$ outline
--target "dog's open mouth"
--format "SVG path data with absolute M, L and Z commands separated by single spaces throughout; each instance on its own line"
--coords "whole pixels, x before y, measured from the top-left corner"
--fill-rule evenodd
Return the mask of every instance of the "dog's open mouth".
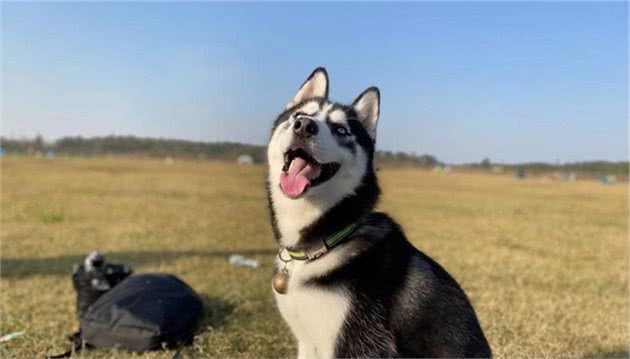
M 316 186 L 325 182 L 332 178 L 336 173 L 341 165 L 337 162 L 323 163 L 317 162 L 308 152 L 301 148 L 292 148 L 285 153 L 284 158 L 284 165 L 280 177 L 280 188 L 286 195 L 292 198 L 297 198 L 304 194 L 310 188 Z

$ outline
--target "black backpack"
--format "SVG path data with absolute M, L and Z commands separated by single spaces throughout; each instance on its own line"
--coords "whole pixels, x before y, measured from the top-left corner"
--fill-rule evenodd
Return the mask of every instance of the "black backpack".
M 86 346 L 98 348 L 116 348 L 139 352 L 159 349 L 172 348 L 192 343 L 195 325 L 202 312 L 202 303 L 199 297 L 190 287 L 173 275 L 165 274 L 141 274 L 130 276 L 101 296 L 90 306 L 80 320 L 80 331 L 72 336 L 73 349 L 63 354 L 49 357 L 54 358 L 66 357 Z

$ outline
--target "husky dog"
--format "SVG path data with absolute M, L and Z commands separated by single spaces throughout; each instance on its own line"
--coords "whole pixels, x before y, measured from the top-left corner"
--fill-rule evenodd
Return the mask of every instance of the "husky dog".
M 491 357 L 491 350 L 469 300 L 458 284 L 441 266 L 410 243 L 398 224 L 384 213 L 373 212 L 380 193 L 373 165 L 377 124 L 380 106 L 380 93 L 376 87 L 370 87 L 360 94 L 350 106 L 328 101 L 328 75 L 324 68 L 316 68 L 275 121 L 268 147 L 268 198 L 274 235 L 280 247 L 273 285 L 279 310 L 297 339 L 299 358 L 370 357 Z

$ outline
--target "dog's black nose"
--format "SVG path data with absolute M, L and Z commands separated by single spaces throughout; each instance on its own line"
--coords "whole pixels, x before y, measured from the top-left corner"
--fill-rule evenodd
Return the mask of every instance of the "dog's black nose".
M 315 121 L 309 118 L 302 117 L 295 120 L 293 127 L 295 134 L 299 136 L 304 138 L 313 136 L 318 134 L 318 127 Z

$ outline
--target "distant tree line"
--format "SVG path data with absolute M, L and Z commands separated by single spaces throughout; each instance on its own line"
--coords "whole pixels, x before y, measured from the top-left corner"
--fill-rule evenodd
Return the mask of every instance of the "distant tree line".
M 569 173 L 573 172 L 585 175 L 615 175 L 628 176 L 630 169 L 630 165 L 628 161 L 590 161 L 555 164 L 540 162 L 535 162 L 515 164 L 508 164 L 492 163 L 489 158 L 485 158 L 478 163 L 466 165 L 466 167 L 477 169 L 489 170 L 493 168 L 500 167 L 505 171 L 526 173 L 531 174 L 537 174 L 555 172 L 560 172 Z
M 132 136 L 113 136 L 86 138 L 80 137 L 64 137 L 51 143 L 45 143 L 39 135 L 33 139 L 16 139 L 0 138 L 0 145 L 6 154 L 33 154 L 53 151 L 58 155 L 83 156 L 114 155 L 138 155 L 152 157 L 167 157 L 200 158 L 233 161 L 243 154 L 250 155 L 256 163 L 265 161 L 266 155 L 265 146 L 228 142 L 198 142 L 183 140 L 152 138 L 143 138 Z M 402 152 L 377 151 L 375 158 L 377 165 L 396 166 L 410 166 L 431 167 L 442 164 L 434 156 L 409 154 Z
M 90 138 L 76 137 L 64 137 L 51 143 L 44 143 L 39 136 L 34 139 L 16 139 L 0 138 L 0 145 L 6 154 L 30 154 L 52 151 L 59 155 L 80 156 L 117 155 L 137 155 L 153 157 L 180 157 L 218 159 L 236 159 L 239 155 L 248 154 L 256 161 L 262 161 L 265 157 L 264 150 L 262 146 L 228 142 L 211 143 L 169 139 L 141 138 L 133 136 L 107 136 Z
M 528 173 L 540 173 L 556 171 L 565 172 L 574 172 L 583 174 L 602 175 L 606 174 L 628 176 L 630 169 L 629 161 L 610 162 L 606 161 L 590 161 L 588 162 L 578 162 L 553 165 L 555 164 L 541 163 L 527 163 L 515 165 L 508 165 L 506 168 L 522 169 Z
M 255 162 L 264 162 L 266 157 L 266 151 L 264 146 L 229 142 L 199 142 L 183 140 L 152 138 L 143 138 L 132 136 L 113 136 L 86 138 L 80 137 L 65 137 L 47 144 L 40 135 L 32 139 L 18 139 L 0 138 L 0 146 L 5 154 L 44 154 L 49 151 L 53 151 L 58 155 L 82 156 L 119 155 L 135 155 L 153 157 L 169 157 L 198 158 L 234 161 L 241 155 L 250 155 Z M 484 158 L 481 162 L 457 167 L 461 167 L 482 170 L 490 170 L 495 167 L 501 167 L 505 171 L 515 172 L 520 171 L 532 174 L 554 172 L 573 172 L 591 175 L 600 175 L 609 174 L 627 176 L 630 169 L 628 161 L 618 162 L 596 161 L 559 164 L 542 163 L 500 164 L 492 163 L 490 159 Z M 445 165 L 432 155 L 424 154 L 419 155 L 402 152 L 378 151 L 375 155 L 375 163 L 377 167 L 383 166 L 392 167 L 418 167 L 431 168 Z
M 377 151 L 375 155 L 375 162 L 377 166 L 381 165 L 402 166 L 434 167 L 438 165 L 443 165 L 437 158 L 431 155 L 425 154 L 420 155 L 404 153 L 405 152 Z

